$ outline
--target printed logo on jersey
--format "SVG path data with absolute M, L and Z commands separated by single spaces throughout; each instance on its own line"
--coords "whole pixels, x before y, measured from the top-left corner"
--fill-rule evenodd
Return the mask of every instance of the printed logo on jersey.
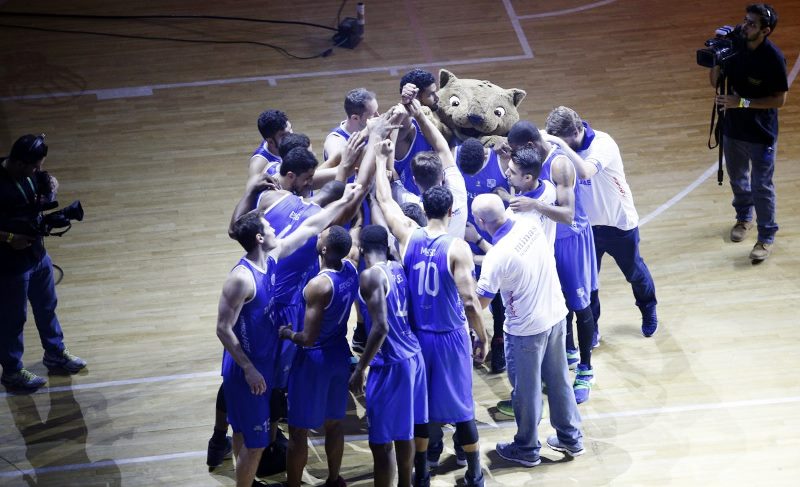
M 488 189 L 492 189 L 497 186 L 497 182 L 496 179 L 487 179 L 486 181 Z

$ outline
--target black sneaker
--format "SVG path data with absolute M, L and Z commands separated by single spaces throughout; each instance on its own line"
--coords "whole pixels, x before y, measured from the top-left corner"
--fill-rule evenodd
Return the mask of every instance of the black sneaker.
M 15 372 L 7 374 L 4 371 L 0 378 L 0 382 L 9 390 L 13 390 L 31 392 L 36 391 L 46 383 L 47 379 L 36 375 L 24 368 L 23 368 Z
M 212 439 L 209 440 L 207 454 L 207 464 L 210 469 L 218 467 L 222 464 L 225 459 L 231 458 L 232 454 L 232 440 L 231 436 L 226 436 L 224 442 L 216 442 Z
M 498 374 L 504 372 L 506 369 L 506 363 L 503 340 L 502 339 L 492 338 L 491 349 L 490 372 L 493 374 Z
M 70 353 L 68 349 L 64 348 L 59 354 L 51 354 L 46 351 L 43 357 L 43 362 L 46 367 L 51 370 L 56 369 L 65 371 L 71 374 L 74 374 L 86 367 L 87 363 L 82 359 Z
M 363 353 L 367 338 L 365 324 L 357 321 L 356 327 L 354 331 L 352 345 L 352 351 L 361 354 Z

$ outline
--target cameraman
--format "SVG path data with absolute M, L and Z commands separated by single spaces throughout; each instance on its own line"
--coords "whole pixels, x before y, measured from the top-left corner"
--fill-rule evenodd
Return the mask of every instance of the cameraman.
M 730 233 L 731 242 L 741 242 L 752 225 L 751 209 L 755 207 L 758 230 L 758 239 L 749 257 L 754 263 L 765 260 L 770 254 L 778 226 L 775 220 L 776 195 L 772 179 L 773 177 L 778 130 L 778 109 L 784 105 L 788 89 L 786 63 L 783 54 L 768 38 L 775 28 L 778 20 L 776 11 L 767 4 L 752 4 L 747 7 L 744 22 L 740 27 L 741 39 L 747 47 L 725 63 L 723 67 L 717 66 L 710 71 L 710 82 L 715 88 L 722 72 L 728 79 L 734 93 L 716 95 L 716 104 L 726 110 L 723 149 L 733 194 L 733 203 L 737 220 Z
M 39 235 L 42 217 L 42 204 L 53 201 L 58 182 L 40 169 L 48 152 L 43 136 L 24 135 L 15 142 L 8 158 L 3 160 L 0 172 L 0 308 L 0 362 L 3 370 L 0 381 L 7 389 L 34 391 L 48 381 L 23 368 L 23 330 L 27 312 L 27 302 L 30 301 L 42 345 L 45 351 L 42 363 L 49 369 L 58 369 L 75 374 L 86 366 L 86 362 L 70 353 L 64 346 L 62 330 L 55 313 L 57 301 L 51 260 L 44 247 L 43 237 Z

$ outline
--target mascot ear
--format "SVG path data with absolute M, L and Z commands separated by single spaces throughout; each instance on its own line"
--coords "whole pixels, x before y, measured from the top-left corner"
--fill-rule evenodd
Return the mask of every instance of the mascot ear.
M 526 96 L 526 92 L 523 90 L 514 88 L 516 89 L 512 89 L 506 90 L 508 94 L 511 98 L 515 107 L 518 107 L 523 100 Z
M 444 69 L 440 69 L 439 78 L 439 88 L 441 89 L 445 87 L 449 82 L 454 82 L 458 79 L 453 73 L 449 71 Z

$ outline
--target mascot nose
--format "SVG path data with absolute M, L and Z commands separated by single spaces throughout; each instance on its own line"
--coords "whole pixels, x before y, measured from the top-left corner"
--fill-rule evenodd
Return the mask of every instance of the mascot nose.
M 484 121 L 484 118 L 479 115 L 471 114 L 467 116 L 470 123 L 477 126 L 478 125 L 482 125 Z

